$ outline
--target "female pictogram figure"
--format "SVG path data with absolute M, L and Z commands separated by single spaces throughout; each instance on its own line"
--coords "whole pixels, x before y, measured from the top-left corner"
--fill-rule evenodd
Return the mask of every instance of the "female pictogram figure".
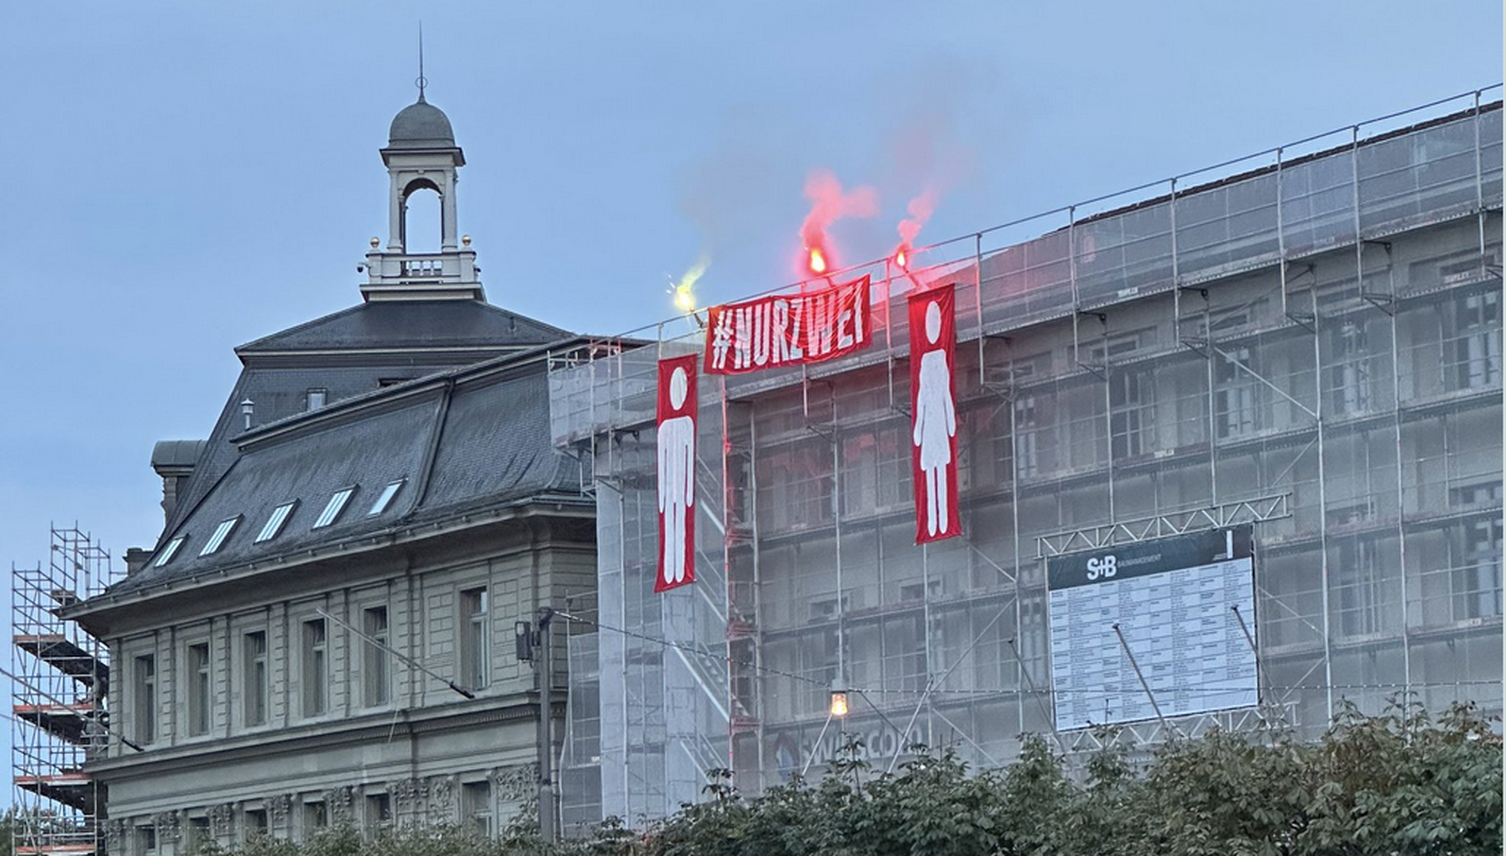
M 685 406 L 690 394 L 686 367 L 676 365 L 673 369 L 668 386 L 668 403 L 672 415 L 659 421 L 657 438 L 658 474 L 658 506 L 661 516 L 661 579 L 657 588 L 661 589 L 679 584 L 693 578 L 693 567 L 689 567 L 691 546 L 689 540 L 694 526 L 687 523 L 687 514 L 693 514 L 694 499 L 695 423 Z
M 925 310 L 925 334 L 929 349 L 921 356 L 915 400 L 913 443 L 918 449 L 918 467 L 924 480 L 926 512 L 926 533 L 932 537 L 950 532 L 949 466 L 952 462 L 952 439 L 956 433 L 956 418 L 948 359 L 948 348 L 938 342 L 942 329 L 941 309 L 936 300 L 930 300 Z

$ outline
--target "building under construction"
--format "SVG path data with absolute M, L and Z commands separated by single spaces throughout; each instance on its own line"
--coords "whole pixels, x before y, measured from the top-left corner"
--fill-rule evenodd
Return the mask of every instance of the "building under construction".
M 1046 736 L 1064 753 L 1092 747 L 1099 732 L 1061 719 L 1062 675 L 1054 674 L 1050 559 L 1217 530 L 1253 532 L 1253 615 L 1235 614 L 1258 658 L 1258 702 L 1183 716 L 1104 714 L 1142 747 L 1175 734 L 1278 722 L 1315 738 L 1347 702 L 1373 714 L 1400 696 L 1438 710 L 1467 701 L 1499 714 L 1502 702 L 1501 108 L 1498 88 L 1270 150 L 1250 159 L 1037 216 L 928 249 L 839 274 L 873 277 L 874 345 L 830 362 L 700 380 L 694 584 L 656 595 L 655 367 L 661 358 L 702 352 L 704 337 L 690 318 L 554 355 L 551 388 L 554 442 L 590 462 L 597 511 L 599 610 L 574 616 L 598 638 L 576 644 L 571 692 L 575 735 L 564 756 L 566 819 L 659 817 L 700 798 L 710 770 L 729 767 L 744 794 L 824 767 L 843 733 L 860 735 L 881 769 L 915 743 L 955 746 L 973 764 L 1007 764 L 1029 732 Z M 937 282 L 955 285 L 957 435 L 963 537 L 917 546 L 912 499 L 906 294 Z M 844 689 L 848 715 L 834 725 L 831 694 Z
M 58 617 L 57 611 L 103 591 L 112 580 L 111 555 L 76 526 L 52 529 L 48 564 L 12 568 L 13 639 L 15 647 L 13 689 L 13 802 L 16 820 L 14 853 L 18 856 L 42 856 L 46 854 L 91 854 L 102 851 L 101 819 L 106 805 L 102 787 L 84 769 L 85 762 L 103 754 L 109 730 L 104 702 L 111 673 L 106 647 L 74 622 Z

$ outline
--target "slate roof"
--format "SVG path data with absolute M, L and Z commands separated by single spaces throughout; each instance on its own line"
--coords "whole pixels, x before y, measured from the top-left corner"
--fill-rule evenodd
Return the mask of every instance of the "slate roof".
M 163 533 L 175 528 L 238 456 L 231 439 L 244 432 L 240 403 L 248 398 L 254 402 L 254 424 L 261 425 L 303 413 L 308 389 L 325 388 L 329 405 L 377 389 L 384 382 L 412 379 L 536 347 L 571 336 L 567 331 L 480 301 L 448 300 L 444 301 L 374 301 L 361 304 L 250 342 L 235 349 L 245 366 L 223 408 Z
M 554 449 L 550 439 L 548 383 L 545 360 L 548 348 L 537 348 L 359 396 L 344 403 L 263 426 L 237 440 L 238 451 L 219 479 L 183 514 L 142 569 L 111 588 L 107 595 L 136 591 L 341 541 L 395 530 L 416 521 L 444 519 L 473 509 L 540 497 L 580 497 L 578 464 Z M 336 492 L 349 487 L 356 488 L 334 524 L 317 530 L 311 527 Z M 255 541 L 275 508 L 290 501 L 298 502 L 277 536 L 261 543 Z M 237 517 L 239 521 L 219 550 L 206 557 L 199 554 L 218 524 Z M 377 515 L 368 514 L 385 485 L 404 481 L 389 505 Z M 179 537 L 185 540 L 162 567 L 155 565 L 166 544 Z
M 370 301 L 253 341 L 236 349 L 238 354 L 249 355 L 283 351 L 415 348 L 515 347 L 544 344 L 569 336 L 567 331 L 480 301 Z
M 404 108 L 394 117 L 389 130 L 389 148 L 447 148 L 455 146 L 455 139 L 450 121 L 443 111 L 425 101 L 421 93 L 418 101 Z

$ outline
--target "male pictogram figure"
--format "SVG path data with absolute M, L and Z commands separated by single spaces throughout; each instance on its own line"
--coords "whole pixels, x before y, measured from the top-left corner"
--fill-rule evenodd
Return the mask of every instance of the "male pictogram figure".
M 955 337 L 952 321 L 953 291 L 950 285 L 913 296 L 910 303 L 911 328 L 913 429 L 912 436 L 916 502 L 925 506 L 924 515 L 917 507 L 917 543 L 961 534 L 957 518 L 956 443 L 957 423 L 953 388 L 952 365 Z
M 660 566 L 655 588 L 659 591 L 695 580 L 693 558 L 695 482 L 695 400 L 694 383 L 695 357 L 661 361 L 657 442 L 658 481 L 657 497 L 660 520 Z

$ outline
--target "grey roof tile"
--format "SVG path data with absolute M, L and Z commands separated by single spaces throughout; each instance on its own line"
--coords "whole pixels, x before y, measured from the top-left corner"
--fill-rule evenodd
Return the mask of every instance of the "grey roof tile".
M 375 348 L 505 348 L 542 344 L 569 336 L 567 331 L 477 300 L 449 300 L 445 301 L 371 301 L 242 345 L 236 352 L 246 354 L 295 350 L 331 350 Z
M 413 519 L 443 519 L 450 511 L 541 496 L 580 495 L 575 463 L 554 448 L 550 440 L 547 376 L 541 348 L 527 354 L 500 358 L 483 365 L 449 372 L 455 383 L 409 386 L 372 393 L 299 419 L 290 419 L 234 444 L 223 443 L 231 453 L 221 473 L 164 533 L 162 544 L 182 535 L 186 539 L 176 555 L 160 569 L 152 563 L 110 589 L 111 594 L 134 591 L 396 528 Z M 311 526 L 335 491 L 352 486 L 357 490 L 335 525 L 315 530 Z M 293 499 L 299 503 L 278 537 L 259 544 L 254 541 L 275 507 Z M 218 523 L 239 515 L 242 519 L 220 550 L 208 557 L 198 554 Z M 407 480 L 385 512 L 370 518 L 366 513 L 384 486 L 397 479 Z M 427 480 L 422 470 L 436 431 L 440 439 Z
M 230 440 L 245 430 L 239 403 L 249 397 L 255 404 L 254 424 L 261 425 L 295 416 L 305 409 L 305 394 L 310 387 L 326 389 L 329 404 L 377 389 L 383 381 L 421 377 L 570 337 L 560 328 L 478 301 L 377 301 L 363 303 L 248 343 L 236 350 L 246 364 L 212 431 L 162 535 L 179 527 L 188 511 L 203 498 L 238 454 Z M 363 352 L 358 365 L 274 365 L 261 358 L 291 351 L 352 351 Z M 422 361 L 379 352 L 424 347 L 441 352 L 434 359 Z

